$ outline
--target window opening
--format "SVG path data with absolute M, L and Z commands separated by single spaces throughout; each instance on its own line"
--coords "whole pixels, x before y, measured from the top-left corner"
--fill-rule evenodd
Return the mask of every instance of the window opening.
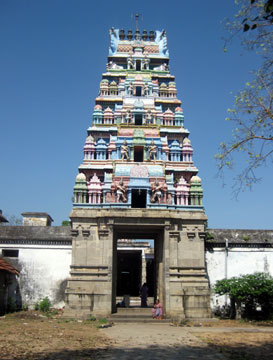
M 139 86 L 137 86 L 136 89 L 136 96 L 141 96 L 142 88 Z
M 134 162 L 143 162 L 143 147 L 134 147 Z
M 136 60 L 136 71 L 140 71 L 141 69 L 141 61 L 140 60 Z
M 135 117 L 135 125 L 142 125 L 142 115 L 140 114 L 136 114 Z
M 131 207 L 134 208 L 146 208 L 146 195 L 147 191 L 143 189 L 133 189 L 132 192 L 132 200 Z
M 19 250 L 9 249 L 2 249 L 2 256 L 7 257 L 18 257 L 19 255 Z

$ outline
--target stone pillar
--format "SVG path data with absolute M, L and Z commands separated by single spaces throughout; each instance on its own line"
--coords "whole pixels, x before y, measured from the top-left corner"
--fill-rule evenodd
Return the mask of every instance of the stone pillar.
M 72 225 L 72 262 L 70 274 L 66 291 L 66 299 L 65 316 L 73 318 L 89 318 L 90 316 L 103 317 L 110 315 L 112 311 L 112 273 L 113 251 L 113 233 L 111 224 L 102 224 L 95 218 L 88 216 L 88 210 L 81 209 L 73 211 L 71 215 Z M 83 216 L 86 214 L 84 221 L 78 217 Z
M 146 282 L 147 282 L 147 278 L 146 267 L 147 267 L 146 260 L 145 251 L 143 248 L 142 253 L 142 270 L 141 274 L 142 280 L 142 284 Z

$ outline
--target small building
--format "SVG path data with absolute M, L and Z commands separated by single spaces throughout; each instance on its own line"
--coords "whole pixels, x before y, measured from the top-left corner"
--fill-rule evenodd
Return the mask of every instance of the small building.
M 9 311 L 13 311 L 21 307 L 22 302 L 21 301 L 20 289 L 18 284 L 18 280 L 19 272 L 14 266 L 1 257 L 0 258 L 0 315 L 2 315 Z
M 42 212 L 25 212 L 21 214 L 23 218 L 23 226 L 51 226 L 52 222 L 54 221 L 48 213 Z

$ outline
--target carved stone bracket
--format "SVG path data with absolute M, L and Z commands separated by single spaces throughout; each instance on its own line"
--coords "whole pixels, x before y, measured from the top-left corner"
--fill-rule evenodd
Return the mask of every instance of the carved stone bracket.
M 109 230 L 107 229 L 101 229 L 98 231 L 100 240 L 102 237 L 108 237 L 109 233 Z
M 84 237 L 88 237 L 90 234 L 90 230 L 84 229 L 82 230 L 82 234 Z
M 178 231 L 170 231 L 169 234 L 170 238 L 175 238 L 177 241 L 178 242 L 182 241 L 181 240 L 180 236 L 180 232 Z
M 73 237 L 77 237 L 79 233 L 79 231 L 74 229 L 71 230 L 71 234 Z
M 187 235 L 189 240 L 193 240 L 196 236 L 196 233 L 194 232 L 187 232 Z
M 205 239 L 205 234 L 206 236 L 205 232 L 199 232 L 198 234 L 200 239 Z

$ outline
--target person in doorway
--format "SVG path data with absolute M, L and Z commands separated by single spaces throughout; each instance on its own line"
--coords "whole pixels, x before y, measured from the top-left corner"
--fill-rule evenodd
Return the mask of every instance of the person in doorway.
M 141 307 L 147 307 L 147 302 L 148 292 L 148 288 L 146 283 L 144 283 L 141 288 L 140 291 L 141 303 Z
M 162 304 L 160 302 L 158 298 L 155 303 L 154 307 L 152 311 L 152 315 L 153 319 L 162 320 L 163 312 L 162 308 Z

